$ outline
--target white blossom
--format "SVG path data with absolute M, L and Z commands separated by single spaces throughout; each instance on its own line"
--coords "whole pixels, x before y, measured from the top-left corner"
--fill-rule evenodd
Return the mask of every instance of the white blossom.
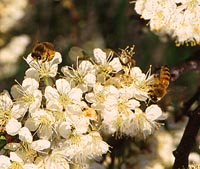
M 69 163 L 68 160 L 65 155 L 64 155 L 62 151 L 55 150 L 54 149 L 50 155 L 45 157 L 43 161 L 45 168 L 54 169 L 70 169 Z
M 103 141 L 99 133 L 95 131 L 85 135 L 75 135 L 66 141 L 64 145 L 64 149 L 63 149 L 69 157 L 71 159 L 75 162 L 78 163 L 86 163 L 89 159 L 99 157 L 106 153 L 109 149 L 109 147 L 107 143 Z
M 150 88 L 150 86 L 153 82 L 153 76 L 149 74 L 150 69 L 147 73 L 147 74 L 142 73 L 141 69 L 138 67 L 133 67 L 130 71 L 130 77 L 131 77 L 133 82 L 130 87 L 131 88 L 133 89 L 131 90 L 130 90 L 133 95 L 134 98 L 141 101 L 144 101 L 149 98 L 148 93 L 148 92 Z
M 47 139 L 51 138 L 52 134 L 53 134 L 53 130 L 55 122 L 55 118 L 52 113 L 52 112 L 42 109 L 40 109 L 31 114 L 31 117 L 26 120 L 25 126 L 31 131 L 35 131 L 37 128 L 37 134 L 39 137 L 40 138 Z
M 62 71 L 66 78 L 67 79 L 75 84 L 73 85 L 77 87 L 79 88 L 83 91 L 85 92 L 87 91 L 89 87 L 93 87 L 93 86 L 96 82 L 95 69 L 94 65 L 91 62 L 87 61 L 82 61 L 78 66 L 76 70 L 68 66 L 66 66 L 62 67 Z
M 11 93 L 14 99 L 15 99 L 15 103 L 13 107 L 13 110 L 17 111 L 12 113 L 14 113 L 20 117 L 24 115 L 28 109 L 30 111 L 28 112 L 33 112 L 39 108 L 41 104 L 42 96 L 42 94 L 40 90 L 38 90 L 39 84 L 36 80 L 31 78 L 26 78 L 28 79 L 23 80 L 22 85 L 14 85 L 11 89 Z
M 160 108 L 156 105 L 152 105 L 148 107 L 147 107 L 144 113 L 140 108 L 136 108 L 134 113 L 130 118 L 125 120 L 121 128 L 121 131 L 127 135 L 133 137 L 145 138 L 149 135 L 150 135 L 159 127 L 159 123 L 158 123 L 154 120 L 157 120 L 162 114 L 162 112 Z
M 116 73 L 120 71 L 121 69 L 122 71 L 122 66 L 119 60 L 119 58 L 114 58 L 114 60 L 111 52 L 109 56 L 106 56 L 106 53 L 104 52 L 99 48 L 95 48 L 93 51 L 94 57 L 95 62 L 97 63 L 96 67 L 97 71 L 97 80 L 100 82 L 104 82 L 107 76 L 108 78 L 109 76 L 109 74 L 112 73 Z
M 37 80 L 44 77 L 55 77 L 57 73 L 58 69 L 58 63 L 59 65 L 62 61 L 62 57 L 60 53 L 59 52 L 55 52 L 55 54 L 52 60 L 44 62 L 33 59 L 30 53 L 26 59 L 25 59 L 28 64 L 29 64 L 30 68 L 26 71 L 26 75 L 25 78 L 35 78 Z
M 52 86 L 47 86 L 45 90 L 45 94 L 44 95 L 47 101 L 47 105 L 46 103 L 47 108 L 51 110 L 62 111 L 63 109 L 67 109 L 71 104 L 75 104 L 77 105 L 81 102 L 82 94 L 83 93 L 81 89 L 77 88 L 71 88 L 70 84 L 67 80 L 63 79 L 58 79 L 56 82 L 56 88 L 50 87 Z
M 177 45 L 184 44 L 184 43 L 188 44 L 195 45 L 200 43 L 200 38 L 199 27 L 200 21 L 199 17 L 200 3 L 198 0 L 190 1 L 176 1 L 170 0 L 166 1 L 158 0 L 147 0 L 149 1 L 141 0 L 137 0 L 135 4 L 135 9 L 137 13 L 141 15 L 141 17 L 147 20 L 149 20 L 149 25 L 151 30 L 161 35 L 169 35 L 176 40 Z

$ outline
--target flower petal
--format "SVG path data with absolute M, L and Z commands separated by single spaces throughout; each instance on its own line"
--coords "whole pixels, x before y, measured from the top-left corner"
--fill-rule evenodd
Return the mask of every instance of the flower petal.
M 50 141 L 43 139 L 42 139 L 32 142 L 31 146 L 33 150 L 38 151 L 44 150 L 45 149 L 50 148 L 50 144 L 51 146 Z
M 32 135 L 28 128 L 27 127 L 23 127 L 19 130 L 19 134 L 18 132 L 19 136 L 19 138 L 21 141 L 31 143 L 33 139 Z
M 6 126 L 6 131 L 9 135 L 13 136 L 17 134 L 18 134 L 19 131 L 22 125 L 20 125 L 22 124 L 15 119 L 13 118 L 11 119 L 10 119 Z
M 161 108 L 156 105 L 152 105 L 148 107 L 147 107 L 146 111 L 144 112 L 146 112 L 146 116 L 148 120 L 154 121 L 155 120 L 162 115 L 162 111 Z

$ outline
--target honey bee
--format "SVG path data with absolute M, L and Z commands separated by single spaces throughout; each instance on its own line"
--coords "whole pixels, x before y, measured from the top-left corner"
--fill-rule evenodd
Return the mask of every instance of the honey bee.
M 169 68 L 165 66 L 162 66 L 160 70 L 160 72 L 161 73 L 154 75 L 154 83 L 155 84 L 151 85 L 152 89 L 150 89 L 148 93 L 150 97 L 150 99 L 152 102 L 156 102 L 160 100 L 160 99 L 166 95 L 168 86 L 169 86 L 170 76 Z
M 46 42 L 41 42 L 37 43 L 33 49 L 31 54 L 32 58 L 38 61 L 39 60 L 41 60 L 43 62 L 47 61 L 51 61 L 53 58 L 55 54 L 55 49 L 52 43 Z
M 130 47 L 128 45 L 125 49 L 121 49 L 120 48 L 121 52 L 118 56 L 119 56 L 119 59 L 122 65 L 126 66 L 131 67 L 135 65 L 135 61 L 133 57 L 134 53 L 135 54 L 134 50 L 134 46 Z

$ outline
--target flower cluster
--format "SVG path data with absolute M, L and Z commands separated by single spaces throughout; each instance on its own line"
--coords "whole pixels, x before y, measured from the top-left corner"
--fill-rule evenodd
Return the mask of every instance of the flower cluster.
M 150 74 L 150 69 L 145 75 L 139 67 L 135 66 L 135 61 L 130 63 L 127 59 L 134 58 L 128 54 L 133 54 L 132 49 L 127 48 L 118 53 L 111 51 L 107 53 L 97 47 L 93 52 L 93 59 L 89 60 L 83 60 L 78 64 L 76 69 L 69 66 L 64 66 L 61 70 L 63 75 L 59 77 L 58 66 L 62 61 L 60 53 L 56 52 L 52 60 L 43 61 L 32 58 L 31 54 L 25 59 L 30 67 L 26 72 L 22 84 L 18 83 L 11 88 L 11 95 L 5 90 L 0 96 L 0 132 L 7 138 L 7 143 L 1 151 L 5 155 L 0 155 L 0 168 L 31 168 L 38 169 L 53 168 L 66 169 L 76 167 L 90 168 L 90 164 L 95 165 L 90 160 L 98 160 L 101 156 L 109 151 L 109 145 L 105 142 L 101 136 L 102 132 L 106 135 L 127 136 L 141 138 L 145 138 L 153 133 L 159 127 L 159 123 L 156 122 L 162 114 L 161 109 L 155 104 L 148 105 L 149 93 L 154 82 L 154 76 Z
M 1 0 L 0 3 L 0 12 L 1 10 L 0 17 L 0 21 L 1 23 L 0 27 L 0 31 L 1 33 L 5 33 L 7 32 L 17 24 L 17 22 L 25 16 L 25 10 L 28 5 L 28 0 L 23 0 L 19 1 L 15 0 Z
M 10 42 L 0 49 L 0 61 L 1 65 L 0 69 L 1 73 L 0 79 L 4 79 L 5 77 L 7 78 L 11 76 L 16 73 L 18 66 L 18 62 L 20 57 L 24 52 L 30 42 L 30 39 L 28 35 L 22 34 L 23 35 L 16 36 L 12 38 Z M 3 38 L 2 41 L 4 41 Z M 0 40 L 1 42 L 1 37 Z M 18 46 L 17 48 L 15 47 Z
M 199 29 L 200 21 L 200 13 L 199 15 L 200 7 L 200 1 L 198 0 L 174 0 L 176 1 L 168 0 L 147 0 L 149 1 L 143 0 L 136 0 L 135 9 L 138 14 L 140 14 L 143 19 L 148 20 L 149 20 L 149 25 L 151 30 L 158 33 L 162 35 L 165 34 L 169 35 L 176 40 L 177 45 L 184 44 L 184 43 L 193 45 L 200 44 L 200 27 Z

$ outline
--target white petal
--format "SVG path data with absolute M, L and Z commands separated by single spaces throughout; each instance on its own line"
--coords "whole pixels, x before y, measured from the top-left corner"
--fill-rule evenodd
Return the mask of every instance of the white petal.
M 69 96 L 72 100 L 80 102 L 82 97 L 83 92 L 82 91 L 82 90 L 78 88 L 74 88 L 69 92 Z
M 39 151 L 50 148 L 50 142 L 47 140 L 42 139 L 32 142 L 31 146 L 33 150 L 38 151 Z
M 59 93 L 62 94 L 67 94 L 71 88 L 69 82 L 67 80 L 63 79 L 60 79 L 56 80 L 56 87 Z
M 100 48 L 97 48 L 93 50 L 93 52 L 96 63 L 100 64 L 105 65 L 106 61 L 106 53 L 101 50 Z
M 162 115 L 162 111 L 161 108 L 156 105 L 152 105 L 148 107 L 147 107 L 146 111 L 144 112 L 146 112 L 146 116 L 148 120 L 154 121 L 155 120 Z
M 134 99 L 130 99 L 132 100 L 129 100 L 127 104 L 128 104 L 129 108 L 132 110 L 136 109 L 135 108 L 140 106 L 140 102 Z
M 40 90 L 35 90 L 33 93 L 34 99 L 35 99 L 33 103 L 29 106 L 29 112 L 31 113 L 35 111 L 40 107 L 42 99 L 42 94 Z
M 122 70 L 122 66 L 119 60 L 119 58 L 114 58 L 109 64 L 113 69 L 115 72 L 120 72 L 118 71 Z
M 144 73 L 142 73 L 142 70 L 138 67 L 133 67 L 130 72 L 131 77 L 132 77 L 138 81 L 145 80 L 145 76 L 146 77 Z
M 39 169 L 35 164 L 31 163 L 28 163 L 23 165 L 23 169 Z
M 21 147 L 20 143 L 9 143 L 5 145 L 4 148 L 11 151 L 15 151 Z
M 19 134 L 18 132 L 19 136 L 19 138 L 21 141 L 31 143 L 33 139 L 32 135 L 28 128 L 27 127 L 23 127 L 19 130 Z
M 93 87 L 93 86 L 96 82 L 96 76 L 93 74 L 89 73 L 84 77 L 84 81 L 88 86 Z
M 62 57 L 60 53 L 59 52 L 55 52 L 54 58 L 50 61 L 51 63 L 51 65 L 56 64 L 60 64 L 62 61 Z
M 22 96 L 22 93 L 18 92 L 22 90 L 22 88 L 18 85 L 13 85 L 11 88 L 11 94 L 14 99 L 16 99 Z
M 8 169 L 11 165 L 10 158 L 6 156 L 2 155 L 0 155 L 0 168 L 3 169 Z
M 10 109 L 12 107 L 13 103 L 8 92 L 8 91 L 5 90 L 1 93 L 0 98 L 0 106 L 3 110 L 8 109 Z
M 59 95 L 56 89 L 50 86 L 48 86 L 45 88 L 45 92 L 44 95 L 48 102 L 48 100 L 58 100 L 59 99 Z
M 39 81 L 40 77 L 39 76 L 39 72 L 34 68 L 30 68 L 26 70 L 25 74 L 25 78 L 32 78 L 38 81 Z
M 94 93 L 98 93 L 103 91 L 104 87 L 105 86 L 101 86 L 103 85 L 97 83 L 97 85 L 96 83 L 93 89 Z
M 89 61 L 82 61 L 79 66 L 78 68 L 78 72 L 82 75 L 84 75 L 91 71 L 93 68 L 94 70 L 94 68 L 93 64 Z
M 30 65 L 35 68 L 35 66 L 36 64 L 38 68 L 38 66 L 37 61 L 34 59 L 33 58 L 31 55 L 31 52 L 27 57 L 26 59 L 25 57 L 25 61 Z
M 38 122 L 40 121 L 35 121 L 34 119 L 30 118 L 28 118 L 25 123 L 25 125 L 30 131 L 34 131 L 38 128 L 40 123 Z
M 9 135 L 13 136 L 19 133 L 17 132 L 19 131 L 21 127 L 21 123 L 16 120 L 17 119 L 11 118 L 13 119 L 10 119 L 6 126 L 6 131 Z
M 48 74 L 49 77 L 55 77 L 57 73 L 58 69 L 58 65 L 56 64 L 52 65 L 49 69 L 46 69 L 49 71 Z
M 119 90 L 115 87 L 111 85 L 112 86 L 105 87 L 105 91 L 107 92 L 109 96 L 113 96 L 117 98 L 119 97 Z
M 63 106 L 56 100 L 51 100 L 47 102 L 46 107 L 46 108 L 50 110 L 55 111 L 61 112 L 63 110 Z
M 70 76 L 69 75 L 73 74 L 73 70 L 70 70 L 72 69 L 68 67 L 70 66 L 64 66 L 61 68 L 61 72 L 66 76 Z
M 89 119 L 87 118 L 82 118 L 84 117 L 80 118 L 77 117 L 77 121 L 76 119 L 77 123 L 75 126 L 77 134 L 78 133 L 82 133 L 80 134 L 85 133 L 86 133 L 88 129 L 89 123 Z
M 67 122 L 62 122 L 59 127 L 59 132 L 62 137 L 67 138 L 68 138 L 72 131 L 71 130 L 71 123 Z
M 50 139 L 53 133 L 52 127 L 48 125 L 49 126 L 45 125 L 41 125 L 43 126 L 39 128 L 41 129 L 39 129 L 37 134 L 39 138 L 44 139 Z
M 27 112 L 28 108 L 28 104 L 25 105 L 20 103 L 17 103 L 13 105 L 12 110 L 12 117 L 16 119 L 23 117 L 26 112 Z
M 38 89 L 39 85 L 38 81 L 34 80 L 36 79 L 31 78 L 27 78 L 23 80 L 22 85 L 22 86 L 25 90 L 26 91 L 27 90 L 31 92 L 32 91 L 36 89 Z
M 48 169 L 70 169 L 68 162 L 65 157 L 65 155 L 62 155 L 65 153 L 61 152 L 56 152 L 56 154 L 53 150 L 52 154 L 45 159 L 45 168 Z
M 87 93 L 85 96 L 86 101 L 90 103 L 92 103 L 96 102 L 95 96 L 94 93 Z
M 21 163 L 24 161 L 18 156 L 18 154 L 14 152 L 10 152 L 10 159 L 13 161 Z

